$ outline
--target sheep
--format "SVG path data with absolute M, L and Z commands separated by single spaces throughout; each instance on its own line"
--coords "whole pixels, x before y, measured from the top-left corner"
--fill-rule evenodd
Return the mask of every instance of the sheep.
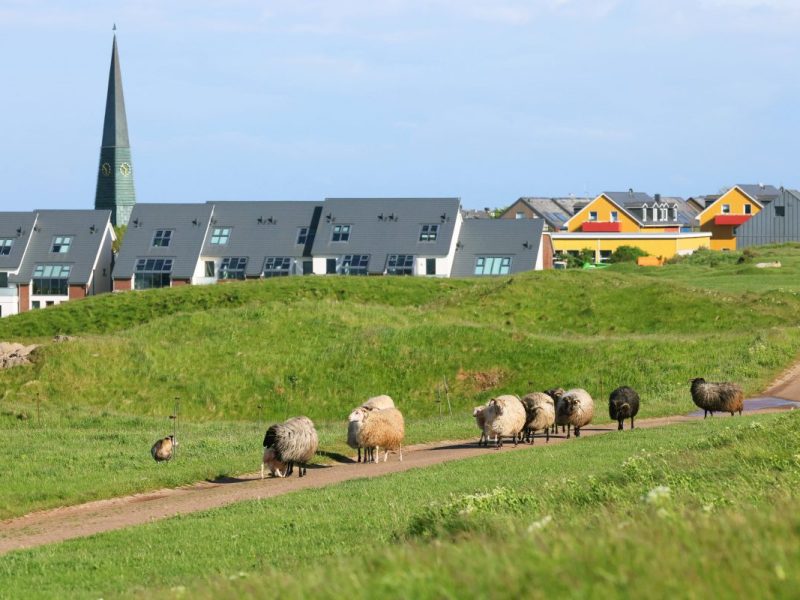
M 361 406 L 352 411 L 348 417 L 348 424 L 347 445 L 358 451 L 357 462 L 362 462 L 362 446 L 359 445 L 358 434 L 363 422 L 363 417 L 369 410 L 363 406 Z M 371 454 L 371 449 L 364 448 L 364 462 L 368 461 Z
M 391 397 L 387 395 L 378 395 L 380 396 L 373 397 L 364 402 L 361 406 L 369 410 L 395 408 L 395 405 Z
M 535 392 L 527 395 L 521 400 L 526 412 L 526 422 L 523 430 L 526 435 L 526 440 L 531 443 L 537 430 L 544 430 L 546 437 L 546 441 L 549 442 L 550 432 L 550 427 L 555 424 L 555 412 L 553 399 L 545 393 Z
M 557 405 L 557 423 L 563 423 L 567 424 L 567 440 L 570 436 L 569 425 L 574 428 L 575 437 L 580 437 L 580 428 L 590 423 L 593 417 L 594 407 L 594 402 L 590 395 L 583 389 L 577 388 L 568 391 L 561 397 Z
M 564 433 L 565 425 L 568 430 L 569 426 L 565 423 L 558 422 L 558 402 L 565 392 L 563 388 L 558 387 L 552 389 L 546 390 L 543 392 L 552 398 L 556 415 L 556 421 L 553 425 L 551 431 L 554 435 L 558 433 L 558 425 L 562 425 L 562 433 Z
M 624 430 L 623 423 L 626 418 L 630 418 L 631 429 L 634 429 L 634 418 L 639 411 L 640 401 L 638 393 L 628 386 L 622 386 L 611 392 L 609 399 L 609 414 L 611 419 L 618 421 L 618 430 Z
M 518 442 L 518 436 L 525 426 L 526 418 L 525 408 L 517 396 L 509 395 L 502 395 L 489 401 L 485 410 L 485 433 L 488 440 L 494 437 L 496 449 L 502 448 L 502 437 L 513 437 L 515 447 Z
M 299 463 L 298 476 L 303 477 L 307 472 L 307 464 L 312 458 L 318 449 L 318 436 L 312 421 L 308 417 L 300 416 L 291 418 L 282 423 L 270 426 L 266 432 L 263 444 L 266 449 L 273 449 L 274 460 L 280 463 L 286 463 L 286 470 L 283 474 L 278 470 L 278 477 L 289 476 L 293 473 L 294 464 Z
M 395 408 L 356 411 L 356 418 L 362 422 L 357 435 L 358 445 L 374 452 L 374 462 L 378 463 L 380 459 L 380 448 L 385 448 L 384 461 L 387 462 L 389 450 L 399 452 L 399 460 L 402 461 L 402 444 L 404 437 L 404 420 L 401 412 Z
M 174 435 L 168 436 L 155 442 L 151 449 L 151 454 L 155 461 L 158 462 L 168 461 L 173 458 L 174 450 L 178 445 L 178 443 L 175 439 Z
M 261 479 L 263 480 L 265 476 L 264 468 L 265 464 L 269 469 L 271 475 L 279 477 L 283 477 L 287 468 L 287 464 L 277 460 L 275 453 L 275 449 L 271 447 L 265 448 L 261 468 Z
M 736 384 L 728 382 L 720 383 L 707 382 L 702 378 L 696 378 L 691 381 L 691 395 L 695 404 L 704 410 L 704 420 L 710 412 L 712 418 L 714 412 L 730 412 L 732 417 L 736 411 L 741 415 L 744 407 L 744 396 L 741 387 Z
M 475 418 L 477 426 L 481 432 L 481 434 L 478 442 L 479 446 L 484 446 L 488 445 L 488 441 L 485 434 L 485 412 L 486 406 L 482 405 L 480 406 L 476 406 L 473 411 L 473 415 Z

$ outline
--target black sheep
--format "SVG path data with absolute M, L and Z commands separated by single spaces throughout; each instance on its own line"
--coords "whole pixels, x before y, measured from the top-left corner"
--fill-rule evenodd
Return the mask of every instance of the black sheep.
M 622 386 L 611 392 L 609 400 L 609 412 L 610 418 L 618 421 L 618 430 L 624 430 L 623 423 L 625 418 L 630 418 L 631 422 L 631 429 L 634 429 L 634 417 L 638 414 L 640 403 L 640 399 L 638 393 L 633 389 L 627 386 Z

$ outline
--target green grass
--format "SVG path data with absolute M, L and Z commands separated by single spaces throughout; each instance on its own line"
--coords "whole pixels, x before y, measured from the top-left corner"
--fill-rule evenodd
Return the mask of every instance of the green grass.
M 609 434 L 554 446 L 486 456 L 369 480 L 356 481 L 223 508 L 0 557 L 0 585 L 23 597 L 107 597 L 187 590 L 187 597 L 376 597 L 450 597 L 546 595 L 663 597 L 668 592 L 695 597 L 732 597 L 746 594 L 790 597 L 800 582 L 800 520 L 793 509 L 800 494 L 800 412 L 777 415 L 713 419 L 659 429 Z M 664 498 L 646 500 L 660 486 L 670 489 Z
M 0 339 L 43 342 L 34 365 L 0 372 L 0 453 L 23 458 L 0 491 L 0 518 L 39 508 L 139 491 L 252 469 L 257 465 L 263 424 L 305 413 L 320 424 L 325 452 L 344 452 L 345 415 L 366 398 L 383 392 L 392 395 L 409 420 L 407 431 L 411 442 L 472 435 L 471 407 L 498 393 L 521 393 L 556 386 L 586 388 L 598 401 L 597 420 L 605 421 L 604 400 L 616 385 L 633 385 L 643 398 L 641 418 L 692 411 L 687 380 L 694 376 L 738 381 L 753 395 L 800 354 L 800 296 L 794 288 L 800 268 L 800 247 L 759 248 L 757 260 L 780 259 L 785 269 L 759 270 L 751 266 L 679 264 L 657 269 L 635 269 L 622 265 L 600 272 L 544 272 L 486 280 L 441 280 L 410 278 L 293 278 L 101 296 L 0 320 Z M 186 432 L 181 460 L 157 471 L 147 458 L 151 442 L 171 430 L 167 418 L 178 395 Z M 73 341 L 52 345 L 47 338 L 60 332 L 79 336 Z M 35 415 L 39 403 L 43 420 L 17 421 L 16 414 Z M 429 421 L 447 411 L 448 399 L 456 418 Z M 449 397 L 441 392 L 447 380 Z

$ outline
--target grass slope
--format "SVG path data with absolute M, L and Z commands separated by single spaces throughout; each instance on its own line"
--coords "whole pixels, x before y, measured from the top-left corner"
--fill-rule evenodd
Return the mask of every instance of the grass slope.
M 585 387 L 602 405 L 610 390 L 621 384 L 634 386 L 643 397 L 642 417 L 690 411 L 687 379 L 698 375 L 741 382 L 748 393 L 755 393 L 800 353 L 800 297 L 790 289 L 772 290 L 779 272 L 726 263 L 715 266 L 684 264 L 634 272 L 624 265 L 600 272 L 544 272 L 487 280 L 439 280 L 412 278 L 294 278 L 101 296 L 0 320 L 0 338 L 45 342 L 34 365 L 0 372 L 0 454 L 19 461 L 0 490 L 0 518 L 42 508 L 251 470 L 257 464 L 262 425 L 296 414 L 307 414 L 319 424 L 326 452 L 344 452 L 344 417 L 354 405 L 377 393 L 391 393 L 407 416 L 410 442 L 472 435 L 470 408 L 499 393 L 520 393 L 552 386 Z M 182 460 L 159 470 L 147 459 L 150 444 L 171 429 L 168 419 L 177 395 L 186 421 Z M 787 264 L 785 274 L 800 267 L 800 248 L 780 247 L 763 251 Z M 716 272 L 743 290 L 772 289 L 766 292 L 713 290 Z M 77 340 L 59 344 L 45 343 L 55 333 L 78 334 Z M 440 387 L 446 378 L 454 418 L 437 418 L 449 412 Z M 42 419 L 17 420 L 16 415 L 35 416 L 40 402 Z M 596 419 L 606 420 L 601 407 Z
M 0 557 L 0 585 L 24 597 L 106 597 L 186 590 L 189 596 L 224 597 L 450 597 L 546 595 L 662 597 L 669 592 L 696 597 L 731 597 L 746 594 L 790 597 L 800 583 L 796 565 L 800 555 L 800 520 L 791 508 L 797 502 L 800 479 L 800 412 L 777 415 L 713 419 L 659 429 L 609 434 L 557 446 L 497 454 L 369 480 L 362 480 L 229 507 Z

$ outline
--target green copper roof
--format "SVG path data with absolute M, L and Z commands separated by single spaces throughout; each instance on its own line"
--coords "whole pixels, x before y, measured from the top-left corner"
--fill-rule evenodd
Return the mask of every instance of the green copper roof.
M 102 147 L 129 147 L 127 122 L 125 108 L 116 36 L 113 39 L 111 61 L 109 75 L 106 107 L 102 141 Z

